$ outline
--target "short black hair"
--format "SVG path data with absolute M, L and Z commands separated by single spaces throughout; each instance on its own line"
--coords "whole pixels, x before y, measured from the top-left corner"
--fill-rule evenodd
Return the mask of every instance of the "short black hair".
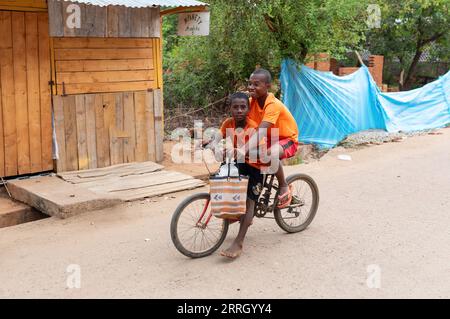
M 271 73 L 267 70 L 262 68 L 258 68 L 251 74 L 256 75 L 264 75 L 266 80 L 266 83 L 272 83 L 272 78 Z
M 233 100 L 238 99 L 243 99 L 245 100 L 248 107 L 249 107 L 249 97 L 246 93 L 242 92 L 235 92 L 229 96 L 229 103 L 230 107 L 233 101 Z

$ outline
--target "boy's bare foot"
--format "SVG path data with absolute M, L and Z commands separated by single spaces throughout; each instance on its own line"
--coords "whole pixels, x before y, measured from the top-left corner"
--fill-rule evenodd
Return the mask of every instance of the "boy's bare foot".
M 242 252 L 242 245 L 235 242 L 234 241 L 230 248 L 227 249 L 221 252 L 220 255 L 223 256 L 233 259 L 239 257 Z

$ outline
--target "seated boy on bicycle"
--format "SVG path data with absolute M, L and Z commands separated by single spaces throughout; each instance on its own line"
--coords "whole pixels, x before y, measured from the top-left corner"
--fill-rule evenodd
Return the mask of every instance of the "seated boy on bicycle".
M 254 134 L 245 149 L 245 155 L 249 154 L 251 145 L 261 144 L 263 130 L 267 130 L 267 135 L 264 137 L 267 141 L 266 146 L 268 150 L 266 155 L 271 158 L 266 164 L 270 163 L 270 167 L 276 171 L 270 173 L 275 173 L 280 189 L 279 188 L 278 209 L 288 207 L 292 198 L 291 192 L 285 178 L 281 160 L 295 155 L 298 147 L 298 129 L 296 121 L 286 106 L 271 93 L 267 92 L 271 85 L 272 78 L 270 72 L 264 69 L 257 69 L 251 75 L 249 80 L 248 89 L 251 97 L 248 117 L 258 124 L 258 134 Z
M 236 258 L 241 254 L 244 240 L 247 231 L 252 222 L 255 208 L 255 203 L 258 199 L 262 187 L 263 177 L 257 164 L 253 164 L 246 162 L 238 162 L 238 168 L 241 175 L 249 176 L 249 182 L 247 191 L 246 212 L 240 219 L 240 226 L 238 234 L 232 245 L 227 249 L 221 252 L 221 255 L 230 258 Z M 230 138 L 233 144 L 233 148 L 243 147 L 248 141 L 250 136 L 258 125 L 253 121 L 247 117 L 249 110 L 249 97 L 244 93 L 238 92 L 230 95 L 230 109 L 232 117 L 227 119 L 222 123 L 221 130 L 222 138 Z M 233 151 L 233 156 L 235 155 Z

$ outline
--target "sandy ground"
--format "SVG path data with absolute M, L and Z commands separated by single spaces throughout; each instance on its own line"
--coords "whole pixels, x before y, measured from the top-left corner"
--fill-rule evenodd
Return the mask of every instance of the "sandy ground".
M 395 298 L 450 297 L 450 129 L 441 129 L 442 135 L 429 135 L 410 138 L 402 142 L 375 146 L 356 151 L 338 149 L 331 152 L 318 162 L 286 168 L 289 173 L 302 172 L 310 174 L 318 183 L 321 194 L 320 206 L 315 220 L 306 231 L 296 234 L 285 234 L 273 220 L 258 219 L 250 229 L 243 256 L 231 262 L 216 254 L 202 259 L 191 260 L 178 253 L 172 244 L 169 232 L 170 218 L 177 204 L 189 194 L 200 190 L 178 193 L 170 197 L 125 204 L 117 208 L 87 213 L 65 220 L 51 218 L 0 230 L 0 297 L 87 298 L 111 297 L 178 298 L 308 298 L 312 297 L 349 298 Z M 81 288 L 67 288 L 67 267 L 72 264 L 79 265 L 81 273 Z M 224 245 L 228 247 L 238 226 L 233 226 Z M 337 160 L 337 154 L 351 154 L 352 161 Z

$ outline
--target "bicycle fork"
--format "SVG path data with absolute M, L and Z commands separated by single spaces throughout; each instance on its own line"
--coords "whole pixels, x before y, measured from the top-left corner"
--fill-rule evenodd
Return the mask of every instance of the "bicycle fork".
M 202 221 L 204 217 L 210 202 L 210 199 L 208 199 L 204 207 L 201 215 L 198 220 L 196 224 L 196 227 L 203 229 L 205 229 L 207 226 L 209 222 L 212 217 L 212 213 L 211 212 L 204 223 L 202 223 Z

